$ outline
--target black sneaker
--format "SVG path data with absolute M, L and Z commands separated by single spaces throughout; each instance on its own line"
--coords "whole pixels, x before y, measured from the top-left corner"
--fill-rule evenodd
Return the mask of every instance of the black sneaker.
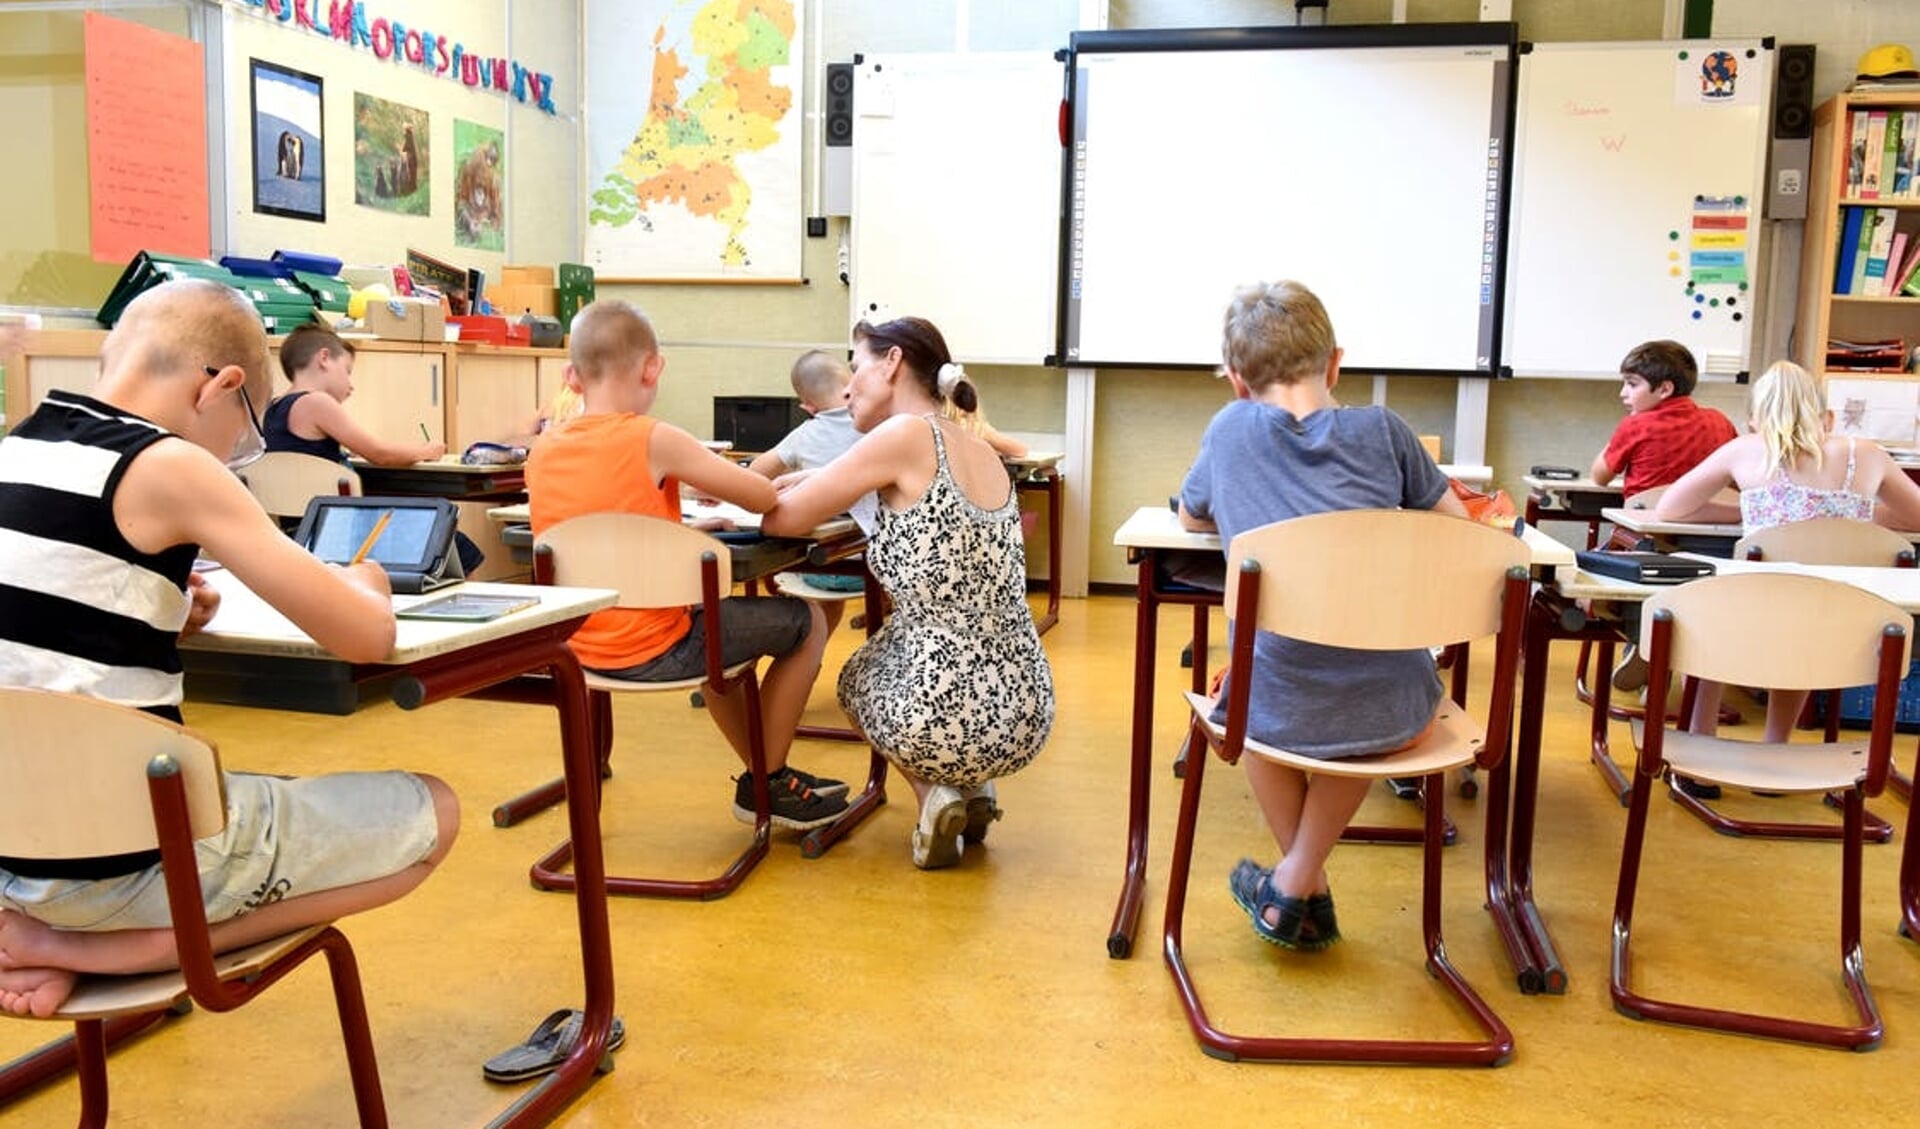
M 803 784 L 795 773 L 788 771 L 768 778 L 772 824 L 780 828 L 804 832 L 833 822 L 847 811 L 848 804 L 844 796 L 823 796 Z M 751 774 L 744 774 L 737 778 L 733 812 L 737 820 L 750 824 L 756 821 Z
M 1719 785 L 1700 781 L 1674 773 L 1671 778 L 1673 786 L 1679 791 L 1692 798 L 1703 801 L 1721 799 L 1722 791 Z
M 1422 777 L 1406 777 L 1404 778 L 1387 778 L 1385 782 L 1392 793 L 1399 799 L 1410 801 L 1419 801 L 1422 782 Z
M 849 790 L 848 785 L 842 781 L 824 777 L 819 777 L 794 767 L 789 764 L 778 773 L 770 774 L 770 782 L 777 785 L 783 773 L 790 774 L 817 795 L 830 797 L 846 794 Z

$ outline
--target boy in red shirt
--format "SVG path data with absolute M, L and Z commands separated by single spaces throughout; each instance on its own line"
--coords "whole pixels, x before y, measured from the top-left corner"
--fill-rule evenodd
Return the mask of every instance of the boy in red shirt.
M 1602 486 L 1624 474 L 1623 493 L 1629 498 L 1645 490 L 1672 484 L 1736 434 L 1733 424 L 1718 410 L 1700 407 L 1690 396 L 1697 382 L 1697 367 L 1686 346 L 1671 340 L 1655 340 L 1634 347 L 1621 362 L 1622 385 L 1620 395 L 1628 413 L 1591 467 L 1591 478 Z

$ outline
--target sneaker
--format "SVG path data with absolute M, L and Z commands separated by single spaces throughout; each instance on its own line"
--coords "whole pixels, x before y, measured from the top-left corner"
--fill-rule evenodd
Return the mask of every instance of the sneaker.
M 964 847 L 962 835 L 968 821 L 967 802 L 960 791 L 945 785 L 934 785 L 928 793 L 911 838 L 911 856 L 914 865 L 921 869 L 936 869 L 954 866 L 960 861 Z
M 1649 673 L 1648 664 L 1639 654 L 1635 646 L 1628 645 L 1613 672 L 1611 682 L 1614 689 L 1629 692 L 1641 691 L 1646 686 Z
M 1721 798 L 1722 792 L 1719 785 L 1695 780 L 1689 777 L 1673 774 L 1671 778 L 1672 785 L 1681 792 L 1697 800 L 1716 800 Z
M 789 764 L 779 772 L 770 774 L 769 781 L 777 786 L 783 774 L 789 774 L 817 795 L 829 797 L 843 795 L 850 790 L 845 782 L 830 778 L 816 776 L 794 767 Z
M 977 788 L 961 790 L 965 800 L 966 820 L 962 835 L 964 842 L 970 844 L 978 844 L 984 841 L 992 822 L 1001 819 L 1004 813 L 998 806 L 994 784 L 990 781 Z
M 832 823 L 846 812 L 848 805 L 844 796 L 823 796 L 804 785 L 795 773 L 789 772 L 768 776 L 770 796 L 771 822 L 775 827 L 803 832 Z M 756 822 L 751 774 L 743 774 L 737 778 L 733 812 L 736 819 L 749 824 Z

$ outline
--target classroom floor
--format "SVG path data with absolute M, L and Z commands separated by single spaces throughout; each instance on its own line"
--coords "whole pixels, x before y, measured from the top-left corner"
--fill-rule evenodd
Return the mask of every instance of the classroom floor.
M 1463 843 L 1447 853 L 1445 926 L 1454 960 L 1515 1029 L 1516 1056 L 1500 1070 L 1232 1065 L 1204 1057 L 1188 1033 L 1158 947 L 1177 783 L 1164 768 L 1155 775 L 1152 883 L 1133 960 L 1109 960 L 1103 947 L 1122 864 L 1133 601 L 1123 597 L 1067 602 L 1060 625 L 1045 637 L 1059 686 L 1059 723 L 1041 760 L 1001 788 L 1006 817 L 955 871 L 918 873 L 906 858 L 912 805 L 895 800 L 821 860 L 805 860 L 787 835 L 734 896 L 709 904 L 615 899 L 612 909 L 619 1010 L 629 1034 L 616 1066 L 559 1120 L 567 1126 L 818 1124 L 917 1126 L 1316 1124 L 1675 1125 L 1905 1122 L 1920 1061 L 1920 946 L 1895 934 L 1898 844 L 1866 848 L 1866 962 L 1889 1032 L 1877 1052 L 1854 1054 L 1627 1021 L 1607 1004 L 1606 945 L 1623 814 L 1584 759 L 1584 715 L 1571 696 L 1572 645 L 1554 651 L 1536 883 L 1572 979 L 1566 996 L 1521 997 L 1481 904 L 1479 803 L 1452 801 Z M 382 704 L 347 719 L 189 704 L 188 719 L 223 745 L 228 766 L 293 773 L 402 765 L 443 775 L 465 801 L 463 835 L 441 872 L 405 901 L 344 923 L 362 962 L 391 1121 L 398 1127 L 480 1125 L 521 1090 L 483 1082 L 479 1064 L 581 994 L 570 899 L 530 889 L 525 866 L 563 832 L 558 810 L 506 831 L 489 825 L 493 803 L 558 771 L 551 710 L 455 701 L 409 715 Z M 1321 955 L 1288 954 L 1256 941 L 1224 887 L 1235 859 L 1274 855 L 1239 772 L 1210 771 L 1186 927 L 1188 955 L 1220 1022 L 1274 1031 L 1291 1022 L 1336 1034 L 1469 1033 L 1419 962 L 1417 851 L 1392 847 L 1342 846 L 1332 864 L 1346 942 Z M 1634 948 L 1644 988 L 1835 1021 L 1846 1015 L 1836 958 L 1836 846 L 1723 839 L 1656 796 L 1641 903 Z M 117 1051 L 109 1067 L 117 1127 L 350 1125 L 354 1117 L 324 971 L 315 964 L 235 1014 L 195 1013 Z M 706 718 L 675 695 L 618 701 L 615 770 L 603 812 L 611 867 L 696 874 L 732 856 L 746 830 L 729 817 L 733 763 Z M 1166 761 L 1179 743 L 1178 609 L 1165 617 L 1156 731 Z M 66 1080 L 0 1111 L 5 1126 L 71 1125 L 78 1091 Z M 802 741 L 794 763 L 853 781 L 864 771 L 864 749 Z M 58 1032 L 53 1025 L 0 1021 L 0 1056 L 9 1057 Z M 842 627 L 814 699 L 817 721 L 835 721 L 830 675 L 857 637 Z M 1736 810 L 1816 814 L 1817 801 L 1738 799 Z M 1377 791 L 1362 818 L 1411 821 L 1414 808 Z M 1886 797 L 1872 806 L 1904 828 L 1906 806 Z

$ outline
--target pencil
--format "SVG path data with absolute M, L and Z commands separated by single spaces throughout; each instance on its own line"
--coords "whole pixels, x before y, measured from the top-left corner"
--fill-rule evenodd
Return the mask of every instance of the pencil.
M 386 509 L 380 516 L 363 542 L 350 561 L 349 565 L 357 565 L 365 559 L 383 532 L 393 515 L 393 509 Z
M 423 421 L 417 423 L 424 442 L 431 442 L 431 437 Z

